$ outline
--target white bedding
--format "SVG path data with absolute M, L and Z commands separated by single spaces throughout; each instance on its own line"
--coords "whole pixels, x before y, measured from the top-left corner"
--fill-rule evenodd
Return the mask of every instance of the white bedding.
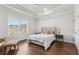
M 53 34 L 37 34 L 33 35 L 30 35 L 29 38 L 30 40 L 37 41 L 43 43 L 43 45 L 45 49 L 46 51 L 49 46 L 50 48 L 50 44 L 54 41 L 52 40 L 55 40 L 55 35 Z

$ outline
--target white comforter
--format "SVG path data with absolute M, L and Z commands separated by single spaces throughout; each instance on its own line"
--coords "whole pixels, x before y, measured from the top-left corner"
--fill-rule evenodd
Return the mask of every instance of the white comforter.
M 50 44 L 51 44 L 54 39 L 55 41 L 55 35 L 53 34 L 36 34 L 34 35 L 30 35 L 29 38 L 31 40 L 35 40 L 39 42 L 41 42 L 45 45 L 43 45 L 45 48 L 46 51 L 49 46 L 50 48 Z

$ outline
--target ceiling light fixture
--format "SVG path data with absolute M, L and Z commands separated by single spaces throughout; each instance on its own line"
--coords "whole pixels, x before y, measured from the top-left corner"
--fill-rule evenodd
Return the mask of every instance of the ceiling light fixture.
M 52 11 L 48 11 L 43 14 L 45 15 L 52 13 L 50 12 Z
M 47 11 L 47 8 L 44 8 L 44 11 Z

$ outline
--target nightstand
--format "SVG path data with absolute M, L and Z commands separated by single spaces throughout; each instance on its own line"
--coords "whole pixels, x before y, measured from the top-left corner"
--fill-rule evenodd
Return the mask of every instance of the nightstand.
M 36 34 L 40 34 L 42 32 L 36 32 L 38 33 L 34 33 Z
M 65 42 L 64 41 L 64 36 L 60 34 L 56 34 L 56 36 L 55 34 L 56 40 L 61 41 Z

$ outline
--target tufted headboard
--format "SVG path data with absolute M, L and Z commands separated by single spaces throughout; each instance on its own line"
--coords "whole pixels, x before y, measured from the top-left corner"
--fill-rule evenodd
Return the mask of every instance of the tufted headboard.
M 41 33 L 48 34 L 56 34 L 57 32 L 57 28 L 55 27 L 42 27 L 41 29 Z

